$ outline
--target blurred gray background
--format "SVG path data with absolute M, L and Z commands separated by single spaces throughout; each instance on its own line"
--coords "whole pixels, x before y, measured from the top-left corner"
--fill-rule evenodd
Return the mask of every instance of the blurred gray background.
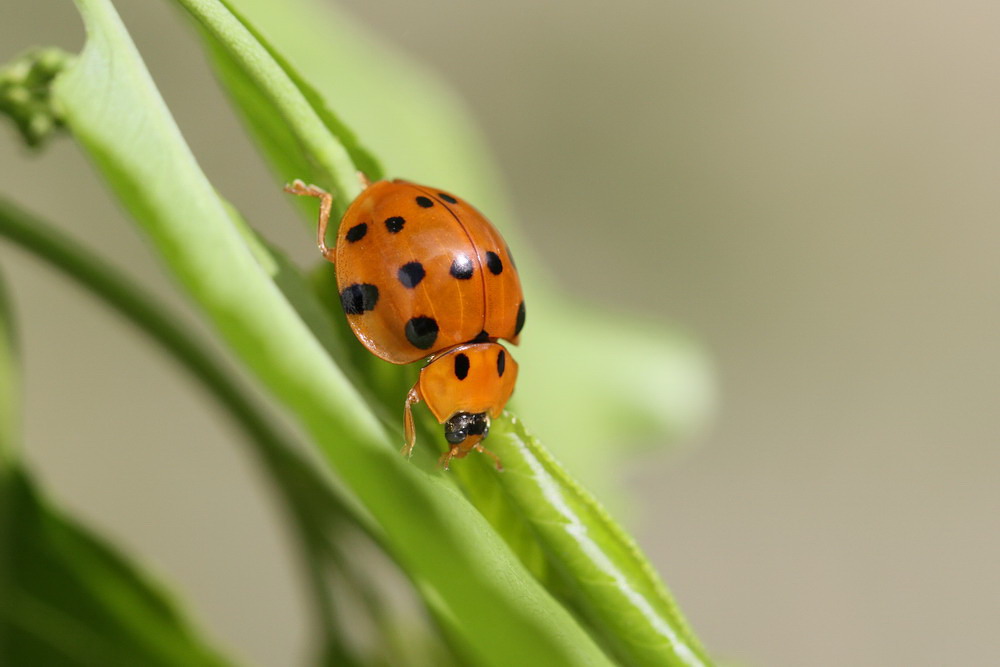
M 986 0 L 719 4 L 644 1 L 463 3 L 350 0 L 347 4 L 365 23 L 448 79 L 472 107 L 495 150 L 528 235 L 564 287 L 607 307 L 630 309 L 682 324 L 706 342 L 718 371 L 718 417 L 696 447 L 626 463 L 621 482 L 635 493 L 627 521 L 648 550 L 706 644 L 717 654 L 751 665 L 983 665 L 1000 663 L 996 626 L 1000 616 L 1000 426 L 996 417 L 1000 390 L 1000 187 L 1000 5 Z M 279 519 L 230 430 L 175 368 L 70 285 L 8 247 L 0 247 L 0 261 L 16 300 L 25 349 L 29 451 L 55 495 L 178 584 L 196 617 L 255 664 L 278 667 L 305 648 L 305 614 Z M 270 235 L 288 233 L 290 213 L 215 87 L 192 34 L 166 2 L 116 1 L 171 108 L 211 178 Z M 28 157 L 6 126 L 0 134 L 2 192 L 59 222 L 163 291 L 170 289 L 70 141 L 58 141 L 38 159 Z M 0 9 L 0 61 L 35 43 L 79 49 L 83 31 L 69 1 L 4 0 Z

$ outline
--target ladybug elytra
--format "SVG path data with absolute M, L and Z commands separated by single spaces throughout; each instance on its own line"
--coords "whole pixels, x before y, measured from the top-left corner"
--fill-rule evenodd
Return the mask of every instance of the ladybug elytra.
M 284 189 L 290 193 L 321 198 L 317 243 L 324 257 L 335 264 L 340 301 L 353 332 L 370 353 L 398 365 L 428 359 L 404 404 L 405 443 L 402 452 L 409 457 L 416 440 L 411 406 L 423 400 L 443 428 L 450 448 L 438 462 L 446 470 L 452 458 L 462 458 L 474 450 L 490 455 L 500 470 L 500 458 L 482 446 L 492 419 L 499 416 L 513 391 L 519 367 L 498 340 L 504 339 L 516 345 L 526 316 L 519 277 L 507 245 L 489 221 L 469 204 L 443 191 L 400 180 L 374 182 L 366 187 L 347 209 L 340 224 L 334 249 L 325 244 L 333 195 L 297 180 Z

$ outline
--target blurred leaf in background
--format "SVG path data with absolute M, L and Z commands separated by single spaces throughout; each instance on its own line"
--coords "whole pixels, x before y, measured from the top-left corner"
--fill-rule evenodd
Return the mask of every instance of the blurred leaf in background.
M 16 347 L 13 332 L 13 318 L 0 280 L 0 665 L 21 666 L 78 665 L 95 667 L 136 665 L 218 667 L 230 663 L 192 629 L 167 593 L 107 543 L 51 505 L 20 462 L 16 450 L 20 403 Z
M 107 543 L 50 505 L 25 470 L 13 464 L 0 468 L 0 664 L 15 666 L 70 665 L 133 667 L 137 665 L 217 667 L 232 664 L 193 630 L 166 593 Z

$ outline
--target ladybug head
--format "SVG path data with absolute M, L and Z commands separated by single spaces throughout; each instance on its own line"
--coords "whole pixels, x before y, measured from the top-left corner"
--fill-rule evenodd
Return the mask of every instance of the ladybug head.
M 456 456 L 460 458 L 486 437 L 489 431 L 490 421 L 486 413 L 476 413 L 460 412 L 451 416 L 444 424 L 445 437 L 450 444 L 460 446 L 461 453 Z

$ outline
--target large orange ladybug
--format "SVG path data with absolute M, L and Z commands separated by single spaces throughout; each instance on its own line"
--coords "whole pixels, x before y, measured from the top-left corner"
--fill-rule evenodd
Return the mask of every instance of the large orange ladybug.
M 468 203 L 442 190 L 398 180 L 369 183 L 343 214 L 334 249 L 325 244 L 333 195 L 297 180 L 284 189 L 293 194 L 319 197 L 321 201 L 317 243 L 324 257 L 335 264 L 341 303 L 354 334 L 374 355 L 398 365 L 428 358 L 404 405 L 405 442 L 402 452 L 409 457 L 416 441 L 411 405 L 423 400 L 443 428 L 450 447 L 438 463 L 447 470 L 451 458 L 462 458 L 474 449 L 491 456 L 500 470 L 499 458 L 481 445 L 488 432 L 491 418 L 498 417 L 512 394 L 519 367 L 497 340 L 505 339 L 516 345 L 525 320 L 525 307 L 519 278 L 507 245 L 489 221 Z

